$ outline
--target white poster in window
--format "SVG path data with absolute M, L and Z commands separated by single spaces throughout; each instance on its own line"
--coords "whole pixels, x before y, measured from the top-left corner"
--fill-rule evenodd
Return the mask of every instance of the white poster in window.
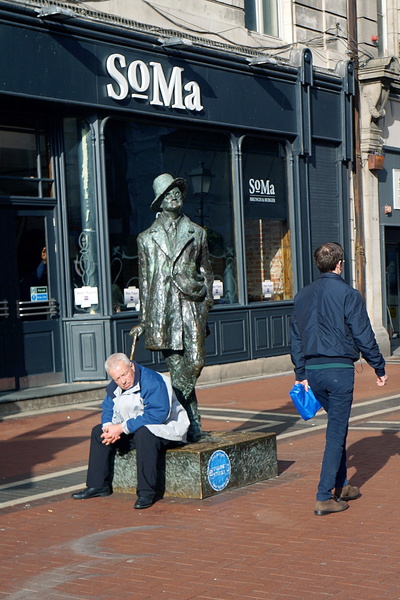
M 213 283 L 213 292 L 212 290 L 214 300 L 217 300 L 221 298 L 222 295 L 223 297 L 223 282 L 220 280 L 216 279 Z
M 265 299 L 266 298 L 270 298 L 274 292 L 274 285 L 272 281 L 270 280 L 264 280 L 262 283 L 262 293 Z
M 131 286 L 129 287 L 124 289 L 124 302 L 127 308 L 133 308 L 138 309 L 139 307 L 139 290 L 140 289 L 135 286 Z
M 76 306 L 81 306 L 81 308 L 87 308 L 98 304 L 98 287 L 85 286 L 81 288 L 74 288 L 74 297 Z

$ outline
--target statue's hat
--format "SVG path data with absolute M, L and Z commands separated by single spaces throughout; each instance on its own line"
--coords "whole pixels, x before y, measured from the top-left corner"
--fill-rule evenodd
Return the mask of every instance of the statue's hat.
M 178 187 L 181 191 L 183 195 L 185 195 L 187 186 L 186 184 L 186 180 L 182 178 L 173 178 L 169 173 L 163 173 L 155 178 L 153 182 L 153 187 L 155 198 L 151 205 L 151 209 L 155 211 L 159 211 L 161 207 L 161 203 L 164 197 L 169 191 L 175 187 Z

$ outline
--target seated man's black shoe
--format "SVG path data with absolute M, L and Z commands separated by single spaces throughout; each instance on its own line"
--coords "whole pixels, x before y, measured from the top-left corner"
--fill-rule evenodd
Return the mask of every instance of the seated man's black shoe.
M 87 488 L 84 490 L 72 494 L 72 499 L 82 500 L 96 497 L 100 497 L 107 496 L 111 494 L 111 489 L 107 486 L 99 488 Z
M 154 502 L 154 498 L 139 495 L 137 500 L 134 505 L 135 510 L 136 509 L 144 509 L 152 506 Z

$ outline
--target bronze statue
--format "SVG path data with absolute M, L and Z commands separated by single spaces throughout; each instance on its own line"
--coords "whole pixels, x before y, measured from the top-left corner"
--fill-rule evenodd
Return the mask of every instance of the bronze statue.
M 198 441 L 202 435 L 200 415 L 198 409 L 195 386 L 205 362 L 205 343 L 208 311 L 213 304 L 212 293 L 213 275 L 209 258 L 206 231 L 181 213 L 187 182 L 182 178 L 174 178 L 169 174 L 164 173 L 155 178 L 153 185 L 155 196 L 150 208 L 159 213 L 153 224 L 138 236 L 140 307 L 139 324 L 133 327 L 130 334 L 135 340 L 145 331 L 145 344 L 148 349 L 161 351 L 166 361 L 177 398 L 187 411 L 190 421 L 188 441 Z

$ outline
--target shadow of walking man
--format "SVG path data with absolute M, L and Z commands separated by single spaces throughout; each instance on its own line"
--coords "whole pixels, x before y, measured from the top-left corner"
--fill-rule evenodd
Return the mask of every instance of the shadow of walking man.
M 398 431 L 391 429 L 386 429 L 381 431 L 381 436 L 372 436 L 366 437 L 352 444 L 347 450 L 347 465 L 349 469 L 354 467 L 355 471 L 350 480 L 360 487 L 381 470 L 387 463 L 391 457 L 399 454 L 399 444 Z

